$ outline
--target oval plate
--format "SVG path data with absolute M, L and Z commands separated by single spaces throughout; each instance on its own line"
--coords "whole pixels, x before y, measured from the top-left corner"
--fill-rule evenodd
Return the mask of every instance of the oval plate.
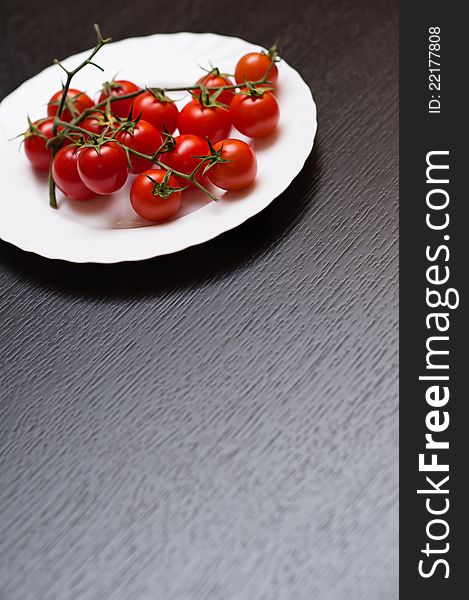
M 132 210 L 128 196 L 132 177 L 121 192 L 84 203 L 67 201 L 58 190 L 59 210 L 54 210 L 48 206 L 47 174 L 37 173 L 30 166 L 22 150 L 18 151 L 18 140 L 10 140 L 27 127 L 26 115 L 33 120 L 45 116 L 47 99 L 60 87 L 62 72 L 58 66 L 51 66 L 24 83 L 0 103 L 0 151 L 3 169 L 0 209 L 0 237 L 24 250 L 49 258 L 74 262 L 112 263 L 141 260 L 178 251 L 209 240 L 239 225 L 262 210 L 284 191 L 300 171 L 312 149 L 317 127 L 315 104 L 310 90 L 297 71 L 282 60 L 278 65 L 280 87 L 277 93 L 281 113 L 279 129 L 266 139 L 251 142 L 257 154 L 259 167 L 258 177 L 254 185 L 241 192 L 220 193 L 220 202 L 212 202 L 200 191 L 186 192 L 182 210 L 175 219 L 163 224 L 153 225 L 142 221 Z M 200 65 L 207 68 L 212 64 L 231 74 L 239 57 L 249 51 L 258 51 L 260 47 L 240 39 L 209 33 L 194 33 L 182 32 L 127 39 L 104 46 L 95 59 L 104 69 L 104 73 L 91 66 L 84 69 L 73 79 L 72 85 L 93 94 L 106 78 L 130 79 L 138 84 L 168 87 L 192 84 L 201 74 Z M 62 63 L 71 70 L 90 53 L 86 51 L 68 58 Z M 187 94 L 169 94 L 178 100 L 179 109 L 187 100 Z M 231 136 L 246 139 L 233 129 Z

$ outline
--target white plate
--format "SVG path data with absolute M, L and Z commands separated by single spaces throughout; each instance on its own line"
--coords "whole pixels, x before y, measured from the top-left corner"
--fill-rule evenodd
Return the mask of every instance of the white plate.
M 0 208 L 0 237 L 24 250 L 33 252 L 48 258 L 78 262 L 112 263 L 145 259 L 175 252 L 211 239 L 239 225 L 262 210 L 284 191 L 301 169 L 312 148 L 316 130 L 316 108 L 310 90 L 297 71 L 283 61 L 279 65 L 280 88 L 277 94 L 281 111 L 281 120 L 278 130 L 264 140 L 251 142 L 258 156 L 259 172 L 255 184 L 242 192 L 226 193 L 218 203 L 209 201 L 200 191 L 185 193 L 184 208 L 176 218 L 164 224 L 152 225 L 144 222 L 133 212 L 128 199 L 129 184 L 118 193 L 85 203 L 67 201 L 58 190 L 59 210 L 49 208 L 46 175 L 36 173 L 30 166 L 22 150 L 18 151 L 18 140 L 8 141 L 26 128 L 26 114 L 34 120 L 45 115 L 48 98 L 60 87 L 62 72 L 58 66 L 51 66 L 23 84 L 3 100 L 0 106 L 0 154 L 2 165 Z M 168 86 L 189 85 L 201 75 L 200 66 L 216 65 L 223 72 L 232 72 L 239 57 L 247 52 L 259 50 L 258 46 L 237 38 L 208 33 L 203 34 L 182 32 L 127 39 L 107 45 L 100 51 L 95 60 L 104 69 L 104 73 L 91 66 L 82 70 L 73 81 L 72 85 L 93 94 L 105 79 L 110 79 L 117 73 L 119 78 L 132 80 L 141 85 Z M 73 68 L 88 55 L 88 51 L 70 57 L 63 62 L 67 68 Z M 187 101 L 183 94 L 173 94 L 180 107 Z M 244 138 L 233 129 L 232 137 Z

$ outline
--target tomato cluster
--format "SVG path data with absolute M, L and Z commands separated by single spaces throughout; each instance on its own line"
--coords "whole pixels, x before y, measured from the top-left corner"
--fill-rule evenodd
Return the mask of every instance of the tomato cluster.
M 42 170 L 49 170 L 56 186 L 72 201 L 86 201 L 97 195 L 111 194 L 121 189 L 130 174 L 137 174 L 130 189 L 130 202 L 136 213 L 148 221 L 159 222 L 172 218 L 180 208 L 184 190 L 197 187 L 214 197 L 207 187 L 211 184 L 226 191 L 240 190 L 252 184 L 257 174 L 257 160 L 253 148 L 245 141 L 229 137 L 232 126 L 249 138 L 261 138 L 269 135 L 278 125 L 280 113 L 278 103 L 274 94 L 278 79 L 276 57 L 262 52 L 254 52 L 241 57 L 235 68 L 235 84 L 229 76 L 214 69 L 204 75 L 192 86 L 171 89 L 143 88 L 128 80 L 114 80 L 104 84 L 95 103 L 84 91 L 68 87 L 52 96 L 47 107 L 47 117 L 30 124 L 24 140 L 25 152 L 33 167 Z M 188 90 L 193 98 L 180 110 L 166 91 Z

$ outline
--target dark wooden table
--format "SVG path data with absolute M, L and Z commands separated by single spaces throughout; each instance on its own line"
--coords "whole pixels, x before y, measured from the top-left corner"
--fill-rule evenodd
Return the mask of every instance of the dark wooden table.
M 398 112 L 397 9 L 395 0 L 260 1 L 96 2 L 14 2 L 2 1 L 1 92 L 2 96 L 52 61 L 94 45 L 90 23 L 97 20 L 114 39 L 163 31 L 211 31 L 240 36 L 267 46 L 278 36 L 285 58 L 300 71 L 313 90 L 319 109 L 319 132 L 313 154 L 289 189 L 258 217 L 213 241 L 176 255 L 140 263 L 111 266 L 80 266 L 48 261 L 0 243 L 2 394 L 0 408 L 0 599 L 5 600 L 377 600 L 397 599 L 397 141 Z

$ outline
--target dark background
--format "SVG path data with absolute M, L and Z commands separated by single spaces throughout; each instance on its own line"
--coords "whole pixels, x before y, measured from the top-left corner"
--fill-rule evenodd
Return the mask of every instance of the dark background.
M 319 109 L 319 128 L 315 149 L 298 178 L 270 207 L 244 225 L 200 247 L 142 263 L 111 266 L 76 265 L 44 260 L 0 242 L 1 335 L 0 474 L 0 600 L 384 600 L 397 598 L 397 131 L 398 119 L 397 4 L 388 0 L 263 2 L 179 1 L 175 2 L 8 2 L 1 6 L 2 35 L 1 96 L 53 61 L 94 45 L 93 20 L 115 39 L 161 31 L 211 31 L 240 36 L 266 46 L 279 37 L 283 54 L 311 86 Z

